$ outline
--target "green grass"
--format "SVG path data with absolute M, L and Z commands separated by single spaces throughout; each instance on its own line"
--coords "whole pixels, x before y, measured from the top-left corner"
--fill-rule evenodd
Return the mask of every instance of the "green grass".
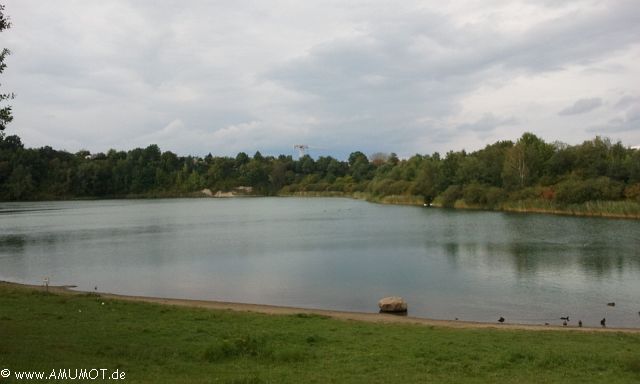
M 351 198 L 360 200 L 364 200 L 369 202 L 382 204 L 401 205 L 415 205 L 422 206 L 424 203 L 424 197 L 415 195 L 395 195 L 379 196 L 366 192 L 357 192 L 349 193 L 330 191 L 310 191 L 306 192 L 297 192 L 286 194 L 280 194 L 280 196 L 307 197 L 338 197 Z
M 525 331 L 453 329 L 412 325 L 377 324 L 335 320 L 315 315 L 268 315 L 165 306 L 153 304 L 106 300 L 96 295 L 55 295 L 14 286 L 0 285 L 0 369 L 50 371 L 55 368 L 107 368 L 126 372 L 126 382 L 245 383 L 596 383 L 640 383 L 640 335 L 620 333 L 591 333 L 564 331 Z
M 640 219 L 640 203 L 632 201 L 592 201 L 579 204 L 561 205 L 545 200 L 539 199 L 503 203 L 501 209 L 507 211 L 532 212 L 562 214 L 581 216 L 596 216 L 622 218 L 631 218 Z
M 562 205 L 548 200 L 540 199 L 533 199 L 502 202 L 496 207 L 469 204 L 461 199 L 455 202 L 454 208 L 460 209 L 486 210 L 531 213 L 539 213 L 563 215 L 619 218 L 640 219 L 640 203 L 628 200 L 614 201 L 592 201 L 579 204 Z M 322 192 L 297 192 L 290 194 L 282 194 L 282 196 L 311 197 L 343 197 L 364 200 L 374 203 L 423 206 L 424 202 L 424 197 L 416 195 L 399 195 L 377 196 L 367 192 L 357 192 L 351 193 L 320 191 Z M 432 204 L 437 207 L 443 207 L 442 198 L 436 198 Z

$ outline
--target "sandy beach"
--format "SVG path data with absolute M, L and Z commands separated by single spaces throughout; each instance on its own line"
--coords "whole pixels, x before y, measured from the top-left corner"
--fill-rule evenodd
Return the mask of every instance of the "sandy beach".
M 411 324 L 452 328 L 545 331 L 612 332 L 640 333 L 640 328 L 612 328 L 578 327 L 574 325 L 563 326 L 520 324 L 506 322 L 502 324 L 481 322 L 450 320 L 440 320 L 388 314 L 339 311 L 278 306 L 215 301 L 136 296 L 124 295 L 100 292 L 94 292 L 75 290 L 73 286 L 48 286 L 48 292 L 65 295 L 96 294 L 105 299 L 143 302 L 176 306 L 201 308 L 219 310 L 228 310 L 240 312 L 251 312 L 272 315 L 286 315 L 303 314 L 323 316 L 344 321 L 361 321 L 375 323 L 400 324 Z M 1 285 L 42 291 L 47 289 L 43 286 L 0 281 Z

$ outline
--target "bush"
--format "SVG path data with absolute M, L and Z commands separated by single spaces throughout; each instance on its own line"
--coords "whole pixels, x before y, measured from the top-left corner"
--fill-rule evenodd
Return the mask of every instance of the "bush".
M 506 195 L 503 189 L 496 187 L 474 183 L 466 185 L 463 189 L 463 197 L 466 204 L 480 205 L 486 207 L 493 208 L 499 205 L 505 199 Z
M 447 207 L 450 208 L 454 206 L 455 202 L 463 196 L 463 191 L 461 186 L 457 185 L 450 185 L 440 196 L 443 207 Z
M 496 187 L 489 187 L 485 194 L 486 194 L 486 202 L 487 206 L 492 207 L 496 207 L 506 199 L 506 194 L 504 190 L 500 188 Z
M 551 201 L 555 199 L 556 192 L 555 191 L 553 188 L 554 187 L 543 187 L 541 191 L 541 196 L 544 200 Z
M 577 204 L 589 201 L 608 200 L 617 200 L 622 197 L 623 185 L 619 182 L 613 181 L 607 177 L 600 177 L 584 180 L 571 178 L 562 182 L 557 185 L 555 198 L 557 202 L 565 204 Z
M 467 204 L 484 205 L 487 203 L 486 195 L 485 192 L 487 188 L 484 186 L 476 183 L 472 183 L 467 185 L 463 189 L 463 198 Z
M 634 200 L 640 202 L 640 183 L 637 183 L 626 187 L 624 191 L 624 195 L 627 199 Z
M 511 193 L 509 197 L 510 200 L 515 201 L 530 200 L 539 198 L 541 195 L 541 191 L 537 188 L 532 187 L 528 187 Z

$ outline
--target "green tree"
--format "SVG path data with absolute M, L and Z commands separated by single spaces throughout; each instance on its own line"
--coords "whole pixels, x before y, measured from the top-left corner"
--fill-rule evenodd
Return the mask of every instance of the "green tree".
M 307 175 L 311 174 L 315 172 L 315 161 L 308 155 L 304 155 L 303 157 L 298 160 L 299 167 L 299 171 L 303 174 Z
M 478 159 L 480 166 L 478 170 L 477 180 L 478 180 L 482 183 L 498 187 L 502 185 L 502 171 L 505 158 L 507 152 L 514 144 L 510 141 L 500 141 L 487 146 L 483 149 L 475 153 L 474 157 Z
M 369 163 L 369 160 L 366 155 L 359 151 L 350 154 L 348 161 L 349 163 L 349 170 L 354 180 L 360 182 L 366 179 L 370 179 L 373 168 L 373 165 Z
M 4 130 L 7 124 L 11 122 L 13 118 L 11 111 L 11 106 L 5 106 L 0 109 L 0 132 Z M 4 13 L 5 5 L 0 5 L 0 32 L 6 29 L 10 28 L 11 24 L 8 17 Z M 0 54 L 0 73 L 2 73 L 6 67 L 5 58 L 11 53 L 7 48 L 3 48 Z M 14 93 L 0 93 L 0 101 L 14 98 Z
M 421 195 L 424 197 L 424 203 L 430 205 L 438 193 L 438 187 L 441 183 L 441 176 L 440 163 L 438 158 L 426 157 L 423 162 L 418 173 L 414 187 L 414 194 Z
M 235 160 L 235 167 L 238 169 L 242 166 L 248 163 L 250 160 L 249 156 L 244 152 L 239 152 L 236 157 Z
M 522 188 L 531 185 L 537 181 L 544 172 L 547 163 L 554 153 L 554 149 L 552 145 L 546 143 L 535 135 L 531 133 L 524 133 L 515 145 L 507 150 L 502 173 L 504 187 L 511 188 L 517 187 Z
M 552 144 L 554 150 L 553 154 L 547 163 L 547 176 L 554 177 L 562 176 L 570 172 L 573 168 L 576 160 L 575 157 L 575 149 L 567 144 L 558 141 Z
M 640 150 L 638 149 L 633 150 L 629 157 L 628 164 L 630 182 L 636 182 L 636 183 L 640 182 Z
M 277 193 L 283 186 L 287 184 L 287 165 L 284 161 L 276 160 L 273 164 L 268 179 L 273 193 Z
M 269 171 L 263 162 L 255 157 L 245 165 L 241 169 L 243 181 L 244 182 L 255 189 L 257 191 L 261 193 L 268 193 L 267 188 L 269 180 Z
M 466 152 L 464 150 L 460 152 L 448 151 L 441 165 L 442 176 L 442 182 L 438 189 L 444 191 L 451 185 L 461 184 L 458 178 L 460 174 L 458 171 L 463 160 L 466 156 Z
M 9 194 L 9 198 L 17 200 L 22 199 L 28 199 L 34 188 L 33 179 L 30 170 L 22 165 L 18 165 L 13 171 L 6 184 L 7 189 Z

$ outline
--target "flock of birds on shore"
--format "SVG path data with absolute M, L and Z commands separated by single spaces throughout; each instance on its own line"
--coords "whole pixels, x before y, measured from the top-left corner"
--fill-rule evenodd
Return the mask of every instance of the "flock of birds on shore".
M 559 319 L 563 321 L 563 326 L 567 326 L 570 320 L 569 316 L 561 316 Z M 601 322 L 600 320 L 600 325 L 604 328 L 606 328 L 606 318 L 602 318 Z M 500 316 L 498 320 L 499 323 L 503 324 L 506 320 L 504 317 Z M 578 327 L 582 328 L 583 324 L 582 320 L 578 320 Z M 610 302 L 606 304 L 608 305 L 607 306 L 615 307 L 615 302 Z M 545 325 L 550 325 L 550 323 L 546 322 L 545 321 Z M 640 315 L 640 310 L 638 313 L 639 317 Z
M 563 320 L 563 326 L 567 326 L 569 321 L 570 321 L 570 317 L 568 316 L 561 316 L 559 320 Z M 606 318 L 603 318 L 600 322 L 601 326 L 606 329 Z M 506 320 L 504 317 L 500 316 L 498 320 L 499 323 L 503 324 Z M 582 320 L 578 320 L 578 327 L 582 328 L 583 324 Z M 608 305 L 607 306 L 615 307 L 615 302 L 610 302 L 606 304 Z M 98 288 L 96 285 L 93 290 L 97 292 Z M 550 325 L 550 323 L 546 322 L 545 321 L 545 325 Z M 640 310 L 638 313 L 639 317 L 640 315 Z M 454 320 L 458 320 L 457 316 Z

